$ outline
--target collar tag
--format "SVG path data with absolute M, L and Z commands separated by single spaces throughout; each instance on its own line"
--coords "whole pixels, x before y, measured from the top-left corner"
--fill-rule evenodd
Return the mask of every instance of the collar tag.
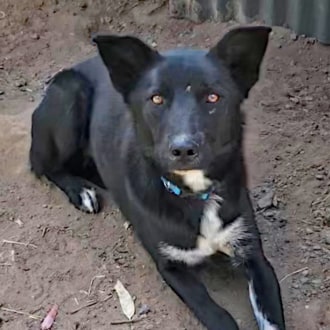
M 165 188 L 170 192 L 175 195 L 177 196 L 181 196 L 182 194 L 182 190 L 177 186 L 162 176 L 161 179 Z M 203 200 L 208 200 L 210 195 L 209 191 L 205 193 L 195 195 L 198 199 Z

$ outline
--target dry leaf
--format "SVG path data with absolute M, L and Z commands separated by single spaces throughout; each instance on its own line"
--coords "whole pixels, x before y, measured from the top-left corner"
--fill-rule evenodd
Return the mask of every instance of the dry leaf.
M 121 282 L 122 281 L 117 280 L 115 287 L 114 287 L 118 295 L 122 310 L 126 317 L 130 320 L 131 320 L 135 313 L 135 307 L 134 302 L 131 296 Z

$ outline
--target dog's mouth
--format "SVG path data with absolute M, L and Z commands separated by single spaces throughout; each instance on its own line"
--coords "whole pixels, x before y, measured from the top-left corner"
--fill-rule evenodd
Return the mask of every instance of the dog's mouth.
M 162 177 L 162 181 L 167 189 L 174 194 L 181 197 L 197 197 L 195 198 L 206 200 L 212 190 L 213 184 L 212 180 L 208 178 L 203 170 L 197 169 L 191 170 L 175 170 Z

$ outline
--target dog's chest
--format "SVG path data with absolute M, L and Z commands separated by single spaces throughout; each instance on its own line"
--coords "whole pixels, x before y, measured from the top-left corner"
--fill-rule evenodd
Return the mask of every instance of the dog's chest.
M 167 245 L 166 242 L 162 242 L 160 249 L 161 254 L 171 261 L 182 262 L 192 266 L 201 263 L 207 258 L 219 252 L 227 255 L 231 257 L 235 256 L 240 246 L 240 243 L 248 238 L 249 234 L 243 217 L 239 216 L 229 223 L 225 223 L 221 217 L 220 213 L 221 203 L 221 199 L 216 195 L 205 203 L 203 212 L 199 222 L 199 231 L 196 243 L 195 248 L 191 249 L 185 249 L 179 248 L 173 245 Z

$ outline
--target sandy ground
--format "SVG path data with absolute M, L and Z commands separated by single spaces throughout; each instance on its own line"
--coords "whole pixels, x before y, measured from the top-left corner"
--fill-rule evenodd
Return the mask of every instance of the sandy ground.
M 71 3 L 63 0 L 50 1 L 2 0 L 0 26 L 0 306 L 42 317 L 53 303 L 59 304 L 59 312 L 54 329 L 98 329 L 127 329 L 197 330 L 202 328 L 186 308 L 163 282 L 151 261 L 130 230 L 125 229 L 120 213 L 110 202 L 100 215 L 86 215 L 75 210 L 58 190 L 46 183 L 37 181 L 29 172 L 27 159 L 31 113 L 40 99 L 45 81 L 58 70 L 86 57 L 95 51 L 89 41 L 90 33 L 98 30 L 136 34 L 161 49 L 182 46 L 207 47 L 213 45 L 232 24 L 194 24 L 169 18 L 163 1 L 106 1 L 76 1 Z M 288 329 L 305 330 L 330 330 L 330 324 L 330 90 L 330 49 L 306 38 L 297 39 L 286 30 L 275 28 L 264 64 L 262 76 L 244 107 L 247 114 L 246 149 L 252 194 L 257 205 L 268 194 L 274 195 L 272 207 L 258 211 L 258 218 L 266 253 L 273 264 L 281 283 Z M 242 330 L 256 329 L 248 301 L 246 284 L 239 273 L 220 265 L 205 274 L 210 293 L 238 319 Z M 141 322 L 130 325 L 110 325 L 110 322 L 124 320 L 113 286 L 119 278 L 133 296 L 138 310 L 143 305 L 148 305 L 151 310 Z M 6 330 L 38 329 L 39 321 L 24 315 L 0 309 L 0 328 Z M 3 240 L 30 243 L 23 245 L 8 243 Z

